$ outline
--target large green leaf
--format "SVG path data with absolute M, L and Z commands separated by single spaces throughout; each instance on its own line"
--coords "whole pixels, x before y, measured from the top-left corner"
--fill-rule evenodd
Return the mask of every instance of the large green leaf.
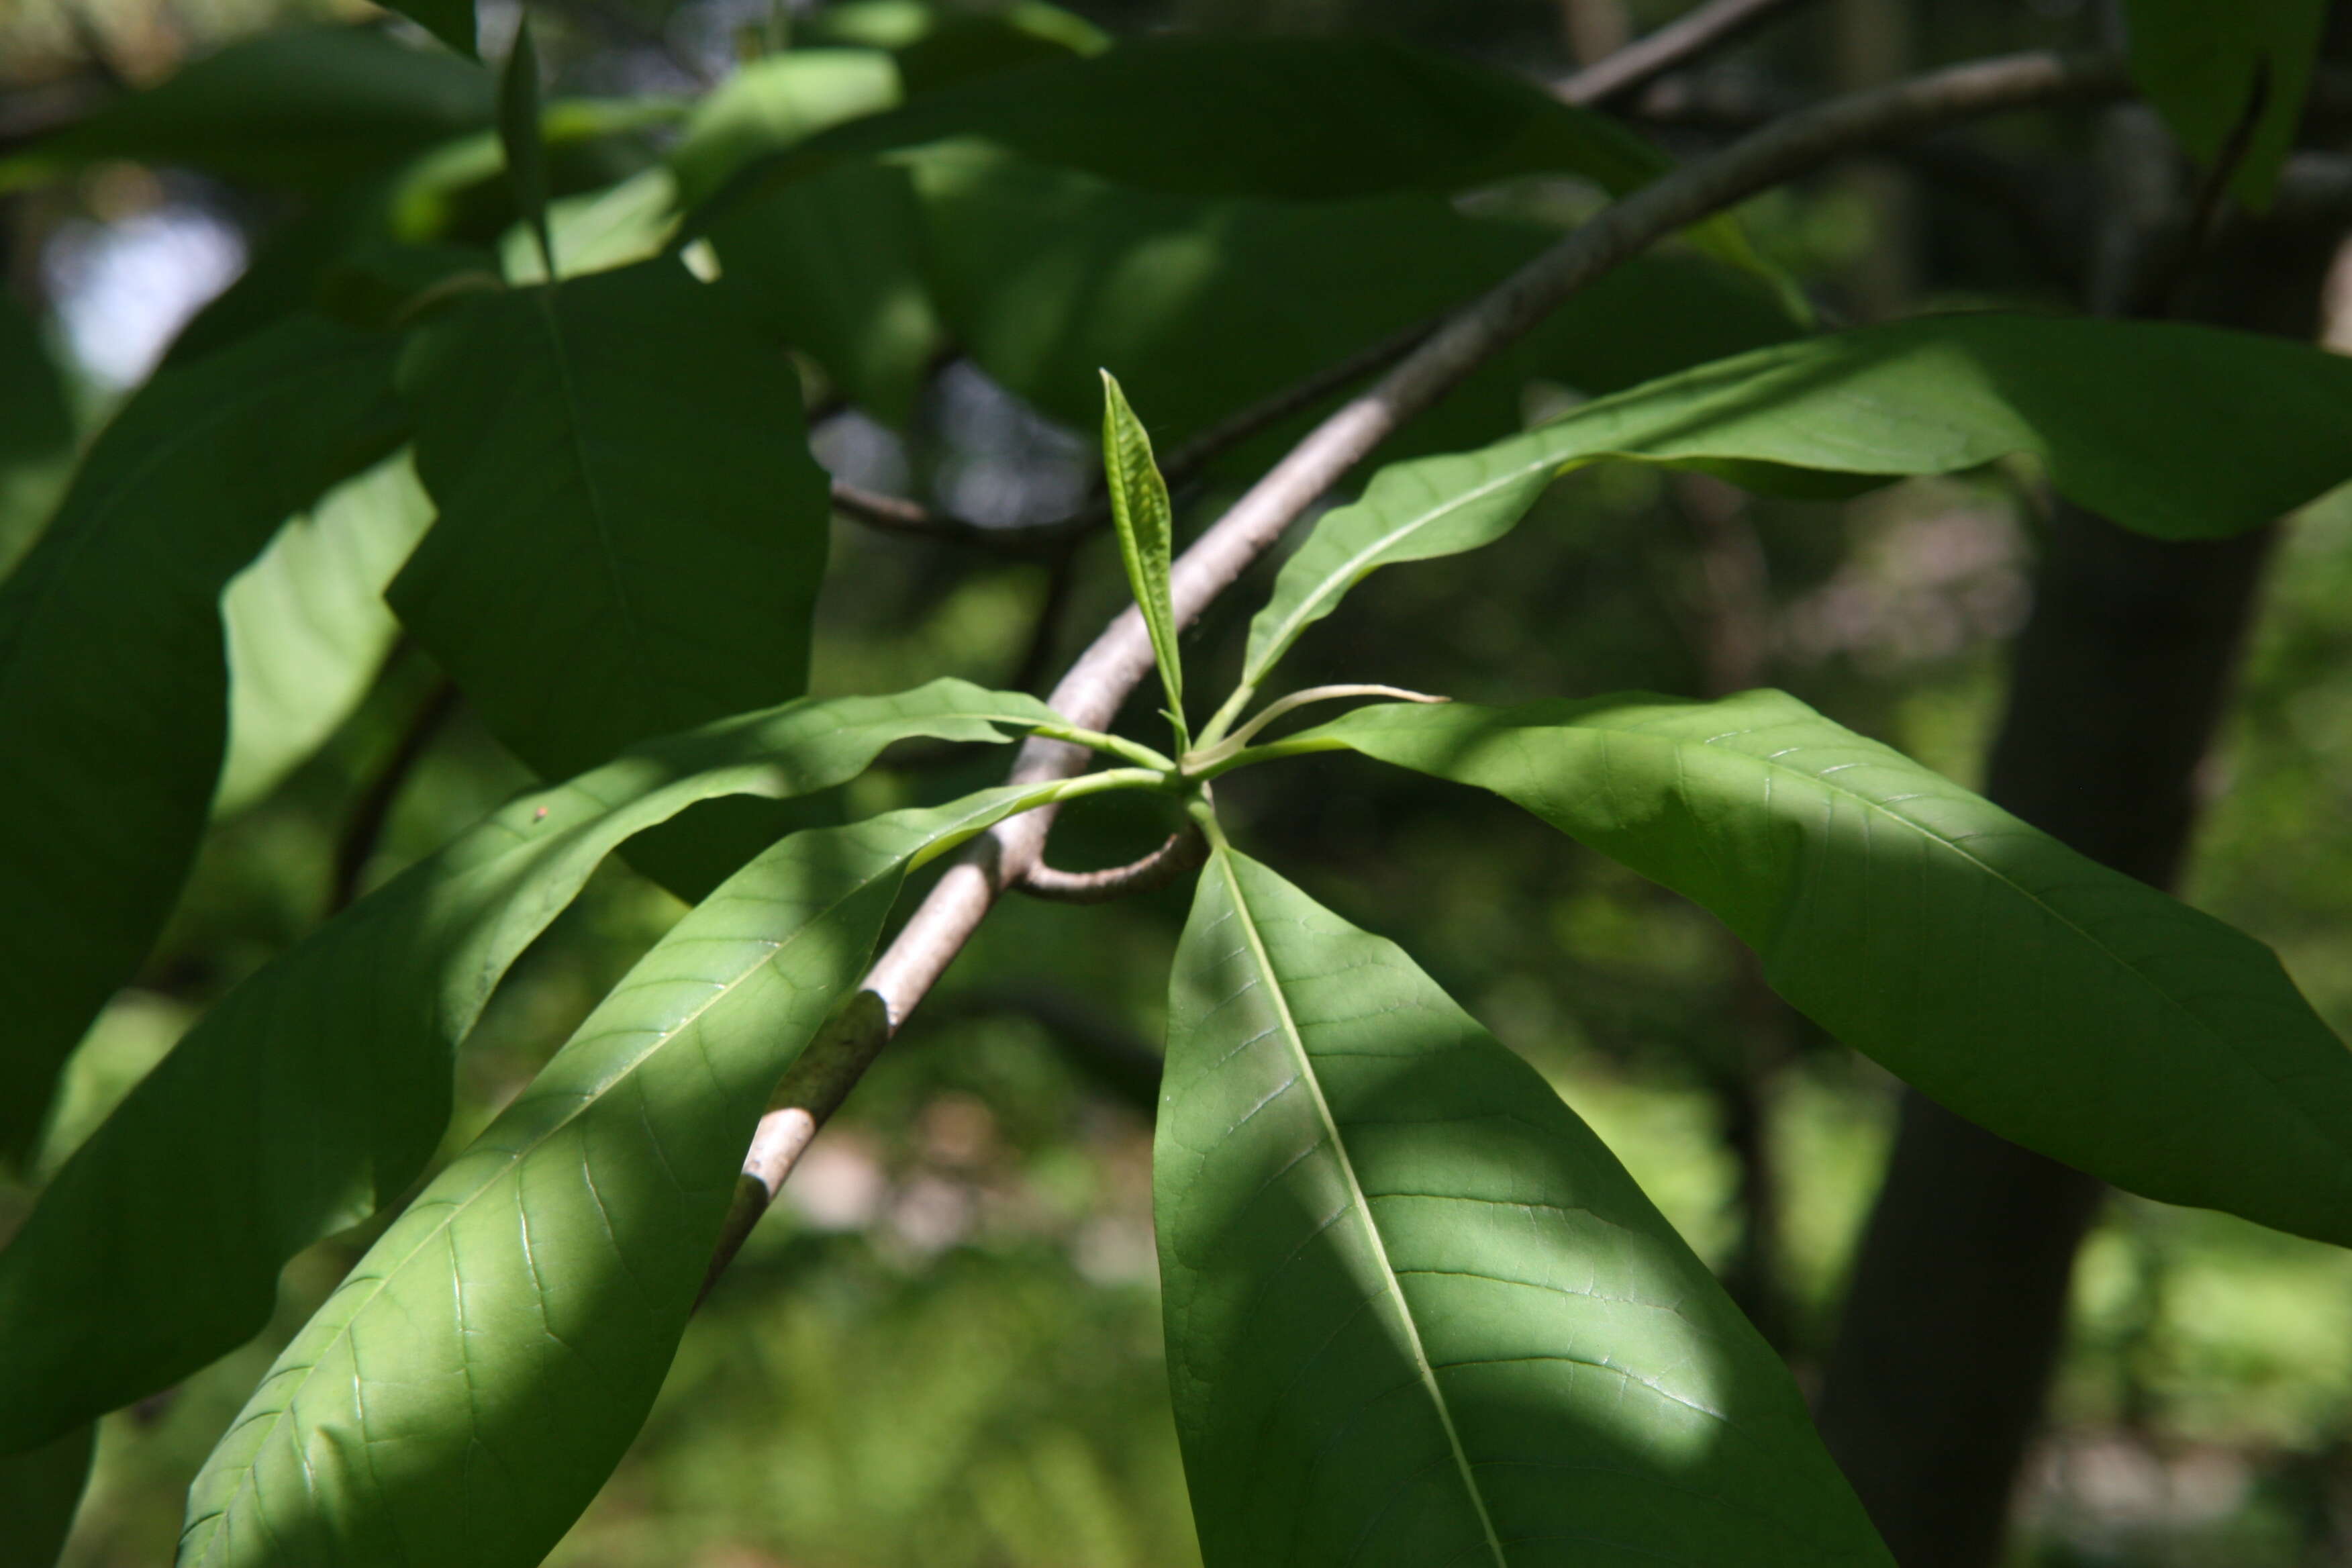
M 799 385 L 787 360 L 751 329 L 731 291 L 701 284 L 673 260 L 658 261 L 480 300 L 421 331 L 402 366 L 402 387 L 416 414 L 416 465 L 441 516 L 389 593 L 403 623 L 445 666 L 503 741 L 545 776 L 576 773 L 636 741 L 796 696 L 806 679 L 810 616 L 824 560 L 829 519 L 828 485 L 803 441 Z
M 1211 199 L 1125 189 L 1094 177 L 993 154 L 927 155 L 911 169 L 922 206 L 921 254 L 942 316 L 960 346 L 993 378 L 1062 421 L 1082 429 L 1093 422 L 1099 399 L 1098 367 L 1108 366 L 1150 418 L 1156 437 L 1171 444 L 1414 322 L 1429 320 L 1494 285 L 1558 237 L 1541 225 L 1465 216 L 1439 197 L 1412 194 L 1320 203 Z M 1499 363 L 1415 424 L 1409 443 L 1473 444 L 1520 425 L 1520 387 L 1538 374 L 1596 394 L 1789 337 L 1794 327 L 1764 292 L 1727 268 L 1693 257 L 1638 260 L 1572 300 Z M 764 252 L 720 240 L 731 270 L 759 272 Z M 1279 454 L 1280 447 L 1239 459 L 1253 471 Z M 738 224 L 767 210 L 756 203 Z
M 395 641 L 399 627 L 382 601 L 383 590 L 432 519 L 432 509 L 404 454 L 336 489 L 309 512 L 289 521 L 257 559 L 232 580 L 222 597 L 229 685 L 227 746 L 214 799 L 215 816 L 236 811 L 268 795 L 357 709 Z
M 322 27 L 268 31 L 199 59 L 157 87 L 129 96 L 0 163 L 0 191 L 43 180 L 89 163 L 117 159 L 190 166 L 238 181 L 330 195 L 366 172 L 390 167 L 446 139 L 490 125 L 493 87 L 480 68 L 432 49 L 410 47 L 370 27 Z
M 1675 1563 L 1891 1563 L 1815 1434 L 1789 1373 L 1606 1148 L 1534 1071 L 1449 1000 L 1396 946 L 1341 922 L 1265 868 L 1222 847 L 1206 868 L 1177 959 L 1153 1179 L 1171 1383 L 1203 1559 L 1208 1568 L 1346 1563 L 1404 1565 Z
M 1301 745 L 1344 745 L 1388 762 L 1491 790 L 1712 910 L 1759 952 L 1773 987 L 1823 1026 L 1960 1114 L 2006 1137 L 2132 1191 L 2170 1202 L 2222 1209 L 2297 1234 L 2352 1246 L 2352 1057 L 2306 1004 L 2267 946 L 2091 859 L 1888 748 L 1853 734 L 1783 694 L 1763 690 L 1714 704 L 1633 697 L 1490 710 L 1460 705 L 1370 708 L 1308 732 Z
M 1427 458 L 1380 471 L 1358 502 L 1326 514 L 1282 569 L 1269 602 L 1253 621 L 1243 680 L 1257 684 L 1309 624 L 1330 613 L 1349 589 L 1380 566 L 1475 549 L 1509 531 L 1559 472 L 1601 457 L 1630 458 L 1774 485 L 1790 469 L 1865 477 L 1948 473 L 2021 452 L 2039 458 L 2060 492 L 2126 526 L 2163 539 L 2218 538 L 2242 531 L 2296 507 L 2352 474 L 2352 360 L 2275 338 L 2189 326 L 1983 313 L 1926 318 L 1767 348 L 1634 388 L 1477 452 Z
M 1403 189 L 1452 191 L 1528 172 L 1574 172 L 1620 194 L 1654 177 L 1672 161 L 1607 117 L 1572 108 L 1518 78 L 1383 39 L 1174 36 L 1129 41 L 1100 54 L 1007 70 L 930 93 L 894 111 L 848 123 L 740 169 L 730 199 L 740 199 L 848 156 L 887 153 L 969 137 L 1035 161 L 1084 170 L 1137 187 L 1181 193 L 1324 199 Z
M 2135 81 L 2190 153 L 2210 162 L 2222 154 L 2242 125 L 2258 89 L 2263 96 L 2237 167 L 2231 173 L 2231 190 L 2256 208 L 2266 205 L 2299 125 L 2328 9 L 2326 0 L 2127 0 L 2130 66 Z
M 856 979 L 908 870 L 1012 814 L 1068 788 L 1049 784 L 1002 787 L 953 803 L 786 838 L 728 881 L 647 954 L 517 1101 L 425 1190 L 288 1348 L 191 1488 L 183 1568 L 309 1564 L 529 1568 L 557 1542 L 621 1457 L 652 1405 L 713 1254 L 752 1131 L 777 1079 Z
M 1123 562 L 1136 604 L 1147 628 L 1181 745 L 1185 730 L 1181 652 L 1171 593 L 1173 521 L 1170 492 L 1156 463 L 1149 433 L 1129 405 L 1115 378 L 1107 371 L 1099 373 L 1103 390 L 1102 449 L 1106 480 Z
M 400 439 L 400 413 L 390 389 L 394 341 L 294 317 L 229 350 L 157 376 L 124 406 L 89 453 L 46 533 L 0 590 L 0 1008 L 10 1035 L 0 1058 L 0 1158 L 20 1158 L 40 1120 L 57 1068 L 109 994 L 131 977 L 175 900 L 201 833 L 220 763 L 227 700 L 218 595 L 282 522 L 338 481 L 382 458 Z
M 0 1453 L 23 1447 L 173 1382 L 241 1342 L 267 1321 L 278 1268 L 296 1250 L 392 1203 L 424 1165 L 447 1123 L 451 1058 L 500 978 L 616 845 L 698 802 L 732 794 L 792 798 L 853 778 L 888 743 L 909 737 L 984 742 L 1051 717 L 1036 701 L 943 680 L 898 697 L 794 703 L 645 748 L 562 785 L 523 796 L 345 912 L 223 999 L 64 1166 L 0 1263 Z

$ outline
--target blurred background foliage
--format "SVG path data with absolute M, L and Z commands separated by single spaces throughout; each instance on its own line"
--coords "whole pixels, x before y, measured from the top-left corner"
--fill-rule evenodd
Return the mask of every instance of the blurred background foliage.
M 1149 1131 L 1165 967 L 1184 903 L 1176 892 L 1088 910 L 1014 901 L 1001 910 L 829 1131 L 688 1337 L 662 1404 L 624 1468 L 552 1561 L 574 1568 L 1127 1568 L 1196 1563 L 1161 1379 L 1150 1230 Z M 1346 918 L 1393 937 L 1559 1087 L 1804 1373 L 1825 1346 L 1846 1261 L 1889 1138 L 1891 1082 L 1777 1006 L 1712 920 L 1486 798 L 1318 760 L 1233 780 L 1227 818 Z M 2023 616 L 2040 502 L 2025 471 L 1902 485 L 1845 504 L 1752 499 L 1708 480 L 1617 467 L 1571 478 L 1503 545 L 1457 563 L 1381 574 L 1303 647 L 1296 680 L 1373 679 L 1489 700 L 1637 687 L 1697 695 L 1769 681 L 1969 783 L 1995 719 L 2004 645 Z M 2021 1500 L 2021 1563 L 2291 1566 L 2352 1560 L 2352 1257 L 2211 1215 L 2115 1199 L 2082 1263 L 2057 1405 Z M 294 941 L 352 888 L 376 883 L 528 782 L 361 593 L 333 610 L 248 578 L 230 594 L 237 636 L 268 639 L 307 615 L 339 639 L 318 679 L 367 693 L 326 735 L 276 733 L 268 693 L 239 687 L 236 757 L 198 871 L 157 954 L 78 1052 L 37 1180 L 213 999 Z M 279 199 L 180 172 L 103 163 L 0 204 L 0 566 L 37 532 L 70 450 L 286 218 Z M 2191 899 L 2268 941 L 2339 1030 L 2352 1016 L 2352 497 L 2310 508 L 2282 549 L 2226 749 L 2213 760 Z M 1965 302 L 2062 305 L 2073 292 L 2064 202 L 2000 189 L 2006 156 L 2081 153 L 2038 121 L 1816 180 L 1748 208 L 1750 230 L 1834 321 Z M 1125 594 L 1101 540 L 1065 574 L 842 525 L 820 616 L 816 690 L 879 691 L 945 673 L 1010 685 L 1057 667 Z M 1792 14 L 1649 103 L 1662 141 L 1697 146 L 1780 102 L 1968 54 L 2086 38 L 2086 0 L 1832 0 Z M 1084 490 L 1092 446 L 954 359 L 908 390 L 905 431 L 840 414 L 816 437 L 835 472 L 997 523 L 1055 517 Z M 289 23 L 373 17 L 361 0 L 0 0 L 0 151 L 23 143 L 232 40 Z M 90 1568 L 166 1559 L 187 1479 L 255 1378 L 370 1238 L 355 1233 L 314 1249 L 289 1269 L 273 1333 L 168 1394 L 110 1418 L 67 1562 Z M 1070 8 L 1113 34 L 1166 26 L 1395 31 L 1549 79 L 1673 14 L 1669 0 L 1078 0 Z M 454 1151 L 520 1086 L 682 906 L 615 862 L 516 968 L 464 1055 Z M 767 0 L 546 0 L 541 41 L 566 93 L 693 94 L 774 41 Z M 992 777 L 1002 758 L 914 755 L 854 786 L 854 810 L 945 797 Z M 1072 867 L 1123 860 L 1157 831 L 1109 802 L 1069 816 L 1055 853 Z M 1244 589 L 1193 634 L 1197 666 L 1231 668 L 1254 594 Z M 654 139 L 621 136 L 567 180 L 589 189 L 650 164 Z M 1488 192 L 1482 207 L 1555 222 L 1590 201 L 1570 190 Z M 495 197 L 456 229 L 491 242 L 509 221 Z M 1223 475 L 1184 498 L 1195 527 L 1241 476 Z M 1518 388 L 1532 416 L 1575 391 L 1537 380 Z M 787 19 L 817 38 L 841 17 L 792 5 Z M 397 471 L 352 504 L 404 505 Z M 0 1190 L 0 1236 L 31 1199 Z M 514 8 L 484 5 L 495 38 Z

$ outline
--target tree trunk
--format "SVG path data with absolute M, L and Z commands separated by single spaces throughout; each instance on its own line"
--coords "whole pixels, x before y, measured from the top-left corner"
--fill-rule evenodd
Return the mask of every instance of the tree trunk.
M 1817 1415 L 1823 1434 L 1903 1568 L 1987 1568 L 1999 1560 L 2012 1486 L 2063 1342 L 2072 1262 L 2102 1194 L 2093 1179 L 1996 1138 L 1914 1093 L 1906 1094 L 1895 1150 L 1857 1257 L 1843 1321 L 1826 1367 Z M 2197 773 L 2220 721 L 2273 529 L 2221 543 L 2167 544 L 2141 538 L 2074 509 L 2062 509 L 2043 546 L 2033 611 L 2013 655 L 2007 712 L 1990 758 L 1987 792 L 1993 800 L 2098 860 L 2161 888 L 2172 886 L 2182 866 L 2198 809 Z M 2331 241 L 2245 226 L 2229 237 L 2177 300 L 2182 315 L 2309 340 L 2314 335 Z

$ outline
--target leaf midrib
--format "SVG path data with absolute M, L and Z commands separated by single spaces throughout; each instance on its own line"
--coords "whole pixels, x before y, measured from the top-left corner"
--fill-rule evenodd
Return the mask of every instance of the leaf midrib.
M 227 1516 L 251 1490 L 263 1448 L 274 1436 L 278 1424 L 289 1416 L 321 1361 L 351 1335 L 354 1323 L 381 1300 L 389 1284 L 446 1233 L 458 1216 L 508 1179 L 520 1165 L 576 1120 L 600 1105 L 618 1087 L 792 944 L 919 851 L 919 844 L 872 875 L 866 877 L 718 989 L 636 1056 L 578 1099 L 580 1103 L 539 1133 L 464 1197 L 447 1205 L 413 1247 L 372 1281 L 373 1289 L 352 1310 L 304 1368 L 277 1408 L 266 1415 L 269 1426 L 254 1442 L 253 1458 L 241 1468 L 234 1495 L 205 1520 L 192 1521 L 188 1529 Z M 953 832 L 959 824 L 940 828 L 932 837 Z M 196 1568 L 210 1559 L 209 1542 L 205 1557 L 196 1559 Z
M 1296 1057 L 1300 1081 L 1305 1083 L 1364 1231 L 1375 1256 L 1381 1276 L 1403 1323 L 1416 1371 L 1439 1418 L 1452 1457 L 1480 1523 L 1486 1544 L 1497 1568 L 1508 1568 L 1508 1562 L 1414 1318 L 1333 1113 L 1240 881 L 1231 849 L 1219 847 L 1215 858 L 1282 1034 Z
M 624 629 L 624 643 L 645 691 L 648 709 L 658 716 L 656 732 L 670 729 L 668 706 L 656 674 L 625 577 L 622 572 L 613 526 L 589 457 L 583 402 L 573 377 L 569 348 L 554 298 L 560 284 L 551 279 L 540 291 L 537 302 L 552 348 L 551 365 L 563 405 L 566 437 L 586 500 L 586 510 Z
M 1778 760 L 1786 752 L 1767 757 L 1746 752 L 1761 765 L 1809 782 L 1826 792 L 1854 801 L 1868 810 L 1902 824 L 1976 867 L 1990 879 L 2028 901 L 2145 987 L 2220 1048 L 2222 1056 L 2254 1074 L 2301 1123 L 2328 1146 L 2343 1151 L 2344 1142 L 2311 1117 L 2304 1105 L 2259 1062 L 2243 1052 L 2234 1041 L 2094 933 L 2019 882 L 1932 826 L 1822 774 L 1810 773 Z M 1696 743 L 1703 748 L 1713 746 L 1727 734 Z M 1758 734 L 1757 730 L 1729 732 L 1740 736 Z M 2053 838 L 2071 853 L 2082 853 Z M 1678 749 L 1692 742 L 1675 741 Z

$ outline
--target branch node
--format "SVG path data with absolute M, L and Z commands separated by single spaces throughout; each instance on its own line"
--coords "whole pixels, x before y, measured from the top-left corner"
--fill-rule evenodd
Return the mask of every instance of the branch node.
M 1166 887 L 1205 863 L 1206 843 L 1198 826 L 1188 822 L 1154 851 L 1127 865 L 1091 872 L 1067 872 L 1039 862 L 1032 865 L 1015 886 L 1034 897 L 1061 902 L 1097 903 Z

